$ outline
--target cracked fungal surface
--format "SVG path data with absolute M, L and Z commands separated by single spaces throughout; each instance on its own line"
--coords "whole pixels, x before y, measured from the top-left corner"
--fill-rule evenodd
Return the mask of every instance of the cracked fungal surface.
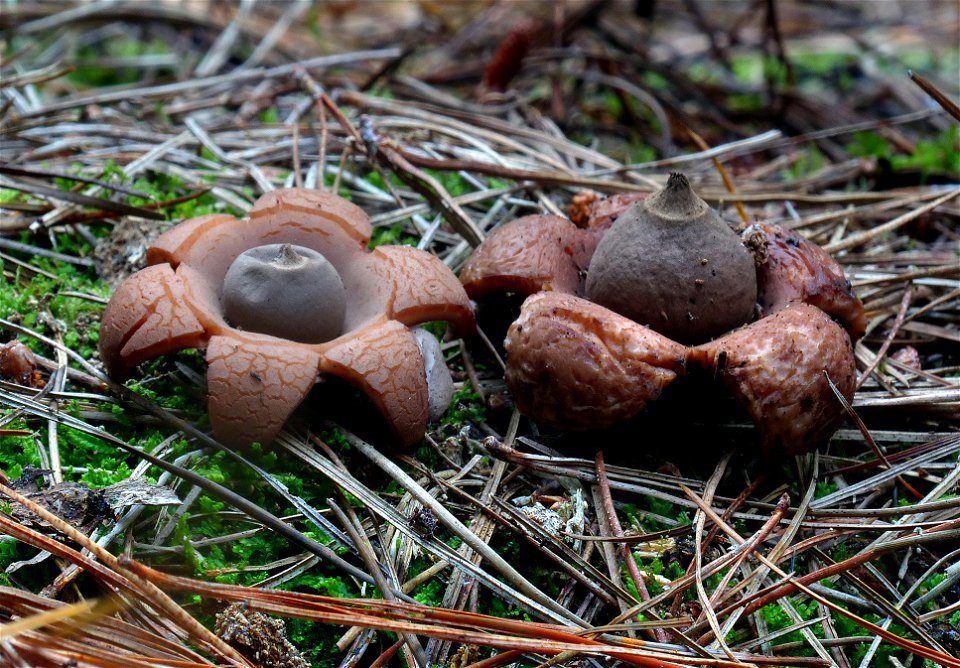
M 100 353 L 109 375 L 120 380 L 129 377 L 139 362 L 184 348 L 205 348 L 208 367 L 208 404 L 213 434 L 225 443 L 238 446 L 270 442 L 316 382 L 319 374 L 337 375 L 361 389 L 382 413 L 401 447 L 421 440 L 429 418 L 430 395 L 423 357 L 411 327 L 430 321 L 448 321 L 460 335 L 472 332 L 474 321 L 470 302 L 455 275 L 433 255 L 410 247 L 381 247 L 367 251 L 372 229 L 364 211 L 336 195 L 303 189 L 284 189 L 265 194 L 255 204 L 247 220 L 216 214 L 184 221 L 160 236 L 148 250 L 149 267 L 129 277 L 118 287 L 102 317 Z M 268 318 L 256 312 L 268 309 Z
M 675 379 L 692 374 L 710 378 L 733 394 L 757 425 L 761 447 L 770 458 L 806 451 L 826 442 L 842 422 L 845 411 L 830 385 L 850 401 L 857 381 L 852 345 L 865 331 L 864 309 L 839 266 L 823 249 L 794 233 L 764 222 L 733 230 L 692 192 L 684 176 L 674 173 L 663 189 L 646 198 L 633 194 L 600 199 L 587 193 L 574 198 L 570 221 L 556 216 L 527 216 L 506 224 L 489 235 L 466 264 L 460 278 L 468 294 L 476 300 L 497 292 L 528 295 L 517 320 L 510 326 L 504 343 L 508 356 L 505 378 L 521 412 L 546 425 L 572 431 L 609 427 L 644 411 Z

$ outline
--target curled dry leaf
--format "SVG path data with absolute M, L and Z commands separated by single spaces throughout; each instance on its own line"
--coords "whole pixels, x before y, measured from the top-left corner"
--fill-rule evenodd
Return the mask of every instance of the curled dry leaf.
M 569 219 L 579 227 L 598 227 L 607 228 L 631 205 L 641 201 L 647 197 L 647 193 L 636 192 L 615 194 L 601 200 L 596 192 L 587 190 L 579 193 L 573 197 L 569 210 Z
M 915 347 L 909 345 L 898 349 L 890 355 L 890 358 L 908 367 L 918 370 L 922 370 L 922 364 L 919 352 Z
M 530 48 L 538 26 L 531 18 L 520 21 L 509 30 L 500 43 L 484 70 L 483 85 L 486 90 L 501 92 L 505 90 L 520 71 L 524 60 Z
M 139 479 L 129 479 L 103 488 L 92 488 L 83 483 L 61 482 L 38 491 L 38 481 L 51 471 L 27 466 L 20 477 L 10 483 L 10 487 L 81 530 L 86 532 L 106 521 L 112 520 L 115 514 L 127 507 L 137 504 L 152 506 L 165 505 L 178 505 L 182 502 L 171 488 Z M 49 528 L 49 524 L 19 502 L 11 502 L 10 515 L 26 526 Z

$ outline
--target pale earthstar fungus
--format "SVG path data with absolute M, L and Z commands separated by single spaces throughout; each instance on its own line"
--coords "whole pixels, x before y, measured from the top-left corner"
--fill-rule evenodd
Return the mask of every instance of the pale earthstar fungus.
M 672 174 L 664 188 L 647 197 L 621 194 L 601 201 L 589 196 L 574 198 L 573 216 L 581 226 L 558 216 L 527 216 L 506 224 L 489 235 L 466 264 L 460 278 L 472 299 L 507 292 L 529 295 L 506 335 L 507 384 L 521 412 L 540 423 L 565 430 L 579 431 L 609 427 L 641 413 L 678 377 L 698 375 L 719 382 L 737 399 L 757 425 L 762 449 L 769 458 L 807 451 L 827 441 L 842 421 L 845 410 L 830 388 L 826 375 L 848 401 L 852 398 L 856 377 L 852 345 L 866 329 L 863 305 L 853 293 L 839 265 L 822 248 L 790 231 L 762 222 L 735 231 L 693 192 L 683 174 Z
M 455 275 L 434 255 L 407 246 L 381 246 L 368 251 L 372 228 L 367 215 L 357 206 L 332 194 L 297 188 L 272 191 L 257 199 L 247 220 L 225 215 L 209 215 L 184 221 L 158 237 L 147 251 L 148 267 L 126 279 L 116 290 L 103 315 L 100 339 L 100 356 L 113 379 L 127 379 L 140 362 L 180 349 L 206 349 L 209 415 L 214 436 L 226 444 L 241 447 L 255 442 L 270 443 L 322 374 L 342 378 L 362 390 L 384 417 L 400 447 L 408 447 L 422 438 L 430 417 L 440 415 L 449 402 L 450 386 L 442 381 L 443 357 L 410 328 L 429 321 L 446 321 L 462 336 L 474 330 L 474 318 L 470 302 Z

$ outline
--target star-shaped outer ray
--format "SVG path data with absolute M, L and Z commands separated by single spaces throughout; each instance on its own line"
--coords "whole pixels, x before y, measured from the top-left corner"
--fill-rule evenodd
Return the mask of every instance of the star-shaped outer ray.
M 423 361 L 410 327 L 432 321 L 448 321 L 461 336 L 474 330 L 474 317 L 468 297 L 455 275 L 436 256 L 407 246 L 383 246 L 367 251 L 373 228 L 362 209 L 336 195 L 303 189 L 284 189 L 265 194 L 256 202 L 247 220 L 224 215 L 210 215 L 184 221 L 160 236 L 147 251 L 148 267 L 126 279 L 117 289 L 102 317 L 100 355 L 110 376 L 125 380 L 139 363 L 166 353 L 188 348 L 207 349 L 209 411 L 213 433 L 220 441 L 237 446 L 270 442 L 323 373 L 343 378 L 362 390 L 383 415 L 402 447 L 421 440 L 428 421 L 428 393 Z M 256 246 L 286 243 L 319 251 L 337 269 L 347 294 L 345 323 L 340 336 L 322 343 L 309 344 L 231 327 L 220 304 L 221 288 L 228 268 L 241 253 Z

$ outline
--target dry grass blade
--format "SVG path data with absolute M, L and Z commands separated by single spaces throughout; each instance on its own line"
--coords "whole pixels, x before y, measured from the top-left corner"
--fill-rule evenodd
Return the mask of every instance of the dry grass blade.
M 258 68 L 246 69 L 226 75 L 214 76 L 182 82 L 89 95 L 50 104 L 31 111 L 24 115 L 28 118 L 52 114 L 54 112 L 93 105 L 117 102 L 133 98 L 147 99 L 168 97 L 179 93 L 197 91 L 212 87 L 291 76 L 299 67 L 307 70 L 341 64 L 381 58 L 392 58 L 399 54 L 398 50 L 389 48 L 360 52 L 318 57 L 294 64 L 278 66 L 273 68 Z
M 761 554 L 757 553 L 757 558 L 769 568 L 786 579 L 784 587 L 788 589 L 796 588 L 832 610 L 848 618 L 869 631 L 915 654 L 932 660 L 944 666 L 960 667 L 960 661 L 942 651 L 933 650 L 918 643 L 910 641 L 872 623 L 823 598 L 804 585 L 803 580 L 813 580 L 809 575 L 804 578 L 794 578 L 768 560 Z M 719 526 L 736 541 L 742 543 L 743 539 L 697 496 L 689 490 L 685 490 L 690 498 Z M 823 572 L 813 574 L 822 580 Z M 949 531 L 957 531 L 948 526 L 943 529 Z M 953 526 L 960 527 L 960 522 L 954 522 Z
M 369 119 L 362 119 L 360 132 L 369 157 L 396 175 L 405 183 L 426 198 L 435 209 L 439 210 L 453 227 L 469 243 L 475 247 L 483 240 L 483 234 L 465 211 L 451 197 L 439 181 L 413 165 L 392 146 L 389 140 L 380 134 Z
M 960 107 L 937 87 L 918 73 L 910 70 L 909 75 L 912 81 L 916 84 L 929 95 L 945 110 L 960 123 Z
M 596 457 L 596 472 L 598 483 L 598 488 L 606 518 L 605 524 L 609 526 L 614 537 L 623 538 L 623 531 L 616 514 L 606 472 L 606 467 L 602 450 L 598 450 Z M 621 555 L 641 600 L 649 602 L 650 596 L 643 578 L 627 544 L 621 542 L 620 547 Z M 660 642 L 665 642 L 667 638 L 663 631 L 655 630 L 655 638 Z M 618 561 L 614 561 L 613 572 L 619 573 Z M 724 647 L 727 657 L 731 656 L 728 650 Z M 702 651 L 702 647 L 697 649 Z
M 64 605 L 49 611 L 39 613 L 0 625 L 0 639 L 10 638 L 20 634 L 54 624 L 67 619 L 71 619 L 83 623 L 84 619 L 102 615 L 110 615 L 117 609 L 115 603 L 107 601 L 92 600 L 83 601 L 70 605 Z M 17 591 L 4 593 L 8 596 L 16 595 Z
M 88 207 L 96 207 L 100 209 L 105 209 L 115 214 L 135 216 L 156 220 L 164 220 L 163 215 L 142 207 L 137 207 L 85 195 L 80 193 L 54 188 L 39 184 L 16 182 L 4 179 L 0 183 L 2 187 L 56 200 L 60 200 Z
M 0 530 L 24 542 L 62 557 L 81 567 L 94 572 L 125 595 L 127 605 L 144 604 L 165 615 L 161 621 L 180 628 L 192 642 L 239 665 L 248 665 L 244 658 L 184 611 L 160 589 L 121 568 L 116 557 L 99 546 L 71 525 L 42 506 L 0 483 L 0 493 L 21 504 L 55 528 L 59 532 L 90 551 L 96 558 L 96 561 L 54 540 L 16 523 L 0 515 Z
M 628 590 L 612 580 L 566 544 L 547 533 L 534 521 L 506 503 L 498 500 L 499 509 L 508 523 L 519 527 L 529 534 L 536 545 L 540 546 L 551 545 L 552 549 L 546 553 L 557 562 L 557 567 L 570 571 L 571 576 L 581 580 L 583 584 L 612 605 L 616 600 L 631 601 L 635 600 Z M 575 535 L 569 535 L 577 540 L 622 542 L 629 543 L 633 539 L 622 537 L 602 537 Z
M 66 658 L 79 668 L 97 667 L 108 668 L 164 666 L 189 668 L 212 665 L 208 660 L 171 639 L 110 615 L 119 608 L 114 600 L 102 599 L 68 605 L 3 586 L 0 590 L 0 609 L 3 615 L 18 618 L 0 626 L 6 635 L 4 648 L 9 658 L 30 661 L 33 666 L 56 665 Z
M 525 596 L 539 608 L 554 619 L 577 622 L 576 616 L 569 611 L 559 606 L 529 582 L 498 554 L 483 542 L 405 472 L 369 444 L 345 430 L 344 435 L 351 444 L 412 494 L 420 503 L 429 508 L 436 515 L 437 519 L 475 551 L 489 561 Z M 343 476 L 336 478 L 340 484 L 349 483 Z M 361 492 L 355 486 L 352 493 Z M 448 560 L 453 557 L 446 554 Z
M 66 173 L 54 172 L 48 170 L 30 169 L 20 168 L 9 165 L 0 165 L 0 174 L 5 174 L 17 176 L 48 178 L 59 178 L 99 186 L 105 189 L 111 190 L 129 195 L 149 199 L 151 195 L 147 193 L 115 183 L 110 183 L 100 180 Z
M 889 232 L 896 230 L 926 213 L 933 210 L 952 199 L 960 195 L 960 188 L 939 197 L 935 200 L 881 225 L 876 226 L 868 230 L 848 236 L 838 241 L 826 245 L 825 249 L 829 252 L 834 253 L 856 247 Z
M 636 640 L 620 639 L 615 645 L 585 637 L 576 628 L 506 619 L 433 607 L 364 599 L 346 599 L 291 592 L 255 590 L 235 586 L 201 582 L 164 574 L 132 561 L 123 559 L 123 565 L 167 589 L 188 592 L 225 600 L 247 601 L 252 608 L 285 616 L 313 619 L 327 623 L 356 624 L 373 628 L 451 639 L 457 642 L 509 649 L 550 653 L 571 652 L 576 654 L 608 655 L 631 665 L 648 666 L 652 668 L 697 665 L 723 667 L 744 665 L 742 660 L 730 661 L 718 658 L 708 659 L 697 656 L 683 656 L 658 650 L 656 644 Z
M 192 471 L 168 462 L 149 453 L 144 452 L 109 434 L 96 429 L 85 423 L 61 412 L 48 416 L 52 419 L 105 440 L 204 489 L 258 519 L 278 533 L 286 536 L 293 542 L 299 544 L 305 549 L 335 564 L 354 577 L 366 582 L 373 582 L 371 576 L 344 560 L 328 547 L 304 535 L 293 527 L 255 505 L 240 495 Z M 46 407 L 29 400 L 7 394 L 7 400 L 10 404 L 45 416 L 48 412 Z M 152 410 L 160 412 L 166 418 L 181 424 L 174 416 L 128 391 L 120 393 Z M 217 446 L 222 447 L 207 436 L 187 425 L 183 425 L 188 430 L 196 433 Z M 0 398 L 5 392 L 0 389 Z
M 361 533 L 362 528 L 356 516 L 348 506 L 346 512 L 330 500 L 330 506 L 348 532 L 354 544 L 358 546 L 368 569 L 386 600 L 393 601 L 399 600 L 391 592 L 397 583 L 388 583 L 381 571 L 379 562 L 371 544 L 365 535 Z M 412 663 L 425 668 L 428 664 L 423 648 L 414 634 L 402 634 L 409 653 L 407 659 L 413 659 Z

